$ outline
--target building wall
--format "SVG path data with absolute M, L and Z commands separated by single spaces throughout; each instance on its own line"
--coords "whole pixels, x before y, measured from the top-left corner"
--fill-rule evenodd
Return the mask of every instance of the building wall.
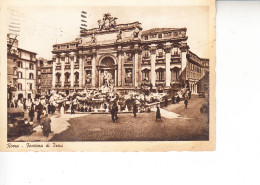
M 192 92 L 197 94 L 197 90 L 194 86 L 199 79 L 203 76 L 201 71 L 203 71 L 200 58 L 189 51 L 189 47 L 187 44 L 186 28 L 158 28 L 142 31 L 140 22 L 136 22 L 117 26 L 119 28 L 108 28 L 104 30 L 101 28 L 94 28 L 87 31 L 83 34 L 83 37 L 72 42 L 61 44 L 55 44 L 53 47 L 53 69 L 52 88 L 55 89 L 65 91 L 77 89 L 92 88 L 100 87 L 103 83 L 104 76 L 106 75 L 106 71 L 113 76 L 114 86 L 119 89 L 125 89 L 129 88 L 136 89 L 141 89 L 143 82 L 148 80 L 154 90 L 167 91 L 178 84 L 188 81 L 192 84 Z M 193 68 L 188 60 L 200 63 Z M 65 79 L 68 75 L 68 80 Z M 77 81 L 74 79 L 80 79 Z
M 24 99 L 25 98 L 28 98 L 28 94 L 30 94 L 32 99 L 33 98 L 35 97 L 36 81 L 36 65 L 35 54 L 33 54 L 29 52 L 24 51 L 20 51 L 20 56 L 25 58 L 18 58 L 17 61 L 17 88 L 16 97 L 17 99 L 19 94 L 23 94 Z M 20 61 L 22 64 L 22 66 L 18 67 Z M 21 90 L 18 86 L 21 86 L 19 84 L 23 85 Z M 31 58 L 35 60 L 29 60 L 29 58 L 31 59 Z M 21 77 L 19 74 L 20 72 L 22 75 Z M 32 74 L 32 76 L 29 75 Z

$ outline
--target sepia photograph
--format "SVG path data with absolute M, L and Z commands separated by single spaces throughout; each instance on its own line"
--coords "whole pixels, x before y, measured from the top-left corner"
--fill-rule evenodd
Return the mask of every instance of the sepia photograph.
M 76 144 L 101 142 L 105 145 L 112 142 L 147 142 L 152 141 L 181 142 L 200 141 L 209 142 L 211 132 L 214 146 L 215 110 L 214 96 L 215 82 L 214 76 L 215 57 L 215 12 L 209 12 L 214 4 L 196 6 L 192 5 L 160 6 L 87 6 L 22 6 L 12 5 L 6 7 L 5 13 L 6 39 L 6 81 L 7 95 L 5 99 L 7 103 L 7 113 L 7 122 L 5 131 L 6 137 L 5 147 L 11 150 L 20 149 L 34 150 L 35 146 L 43 151 L 45 147 L 63 148 L 65 143 Z

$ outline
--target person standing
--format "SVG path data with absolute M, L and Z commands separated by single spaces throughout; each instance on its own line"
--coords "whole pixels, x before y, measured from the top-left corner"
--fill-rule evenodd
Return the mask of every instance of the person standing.
M 137 106 L 135 102 L 133 106 L 133 112 L 135 118 L 136 116 L 137 110 Z
M 74 106 L 72 101 L 71 103 L 71 114 L 75 114 L 74 110 Z
M 186 110 L 187 108 L 188 102 L 188 98 L 185 98 L 184 102 L 185 106 Z
M 118 115 L 117 117 L 118 111 L 118 107 L 115 101 L 114 103 L 114 112 L 115 110 L 114 114 L 115 120 L 118 120 Z
M 165 97 L 165 107 L 169 106 L 168 105 L 168 99 L 169 98 Z
M 48 114 L 46 114 L 43 120 L 42 127 L 43 125 L 43 132 L 44 136 L 48 137 L 50 132 L 51 132 L 51 120 L 48 116 Z
M 113 105 L 111 108 L 110 114 L 111 112 L 111 117 L 113 122 L 115 122 L 115 107 Z
M 191 99 L 191 93 L 190 89 L 188 93 L 189 99 Z
M 159 118 L 161 121 L 161 118 L 160 109 L 158 105 L 157 105 L 156 118 L 156 122 Z
M 60 110 L 60 114 L 63 115 L 65 113 L 64 106 L 62 103 Z
M 52 111 L 52 107 L 49 103 L 47 107 L 48 111 L 48 113 L 49 115 Z
M 180 98 L 181 97 L 177 96 L 176 101 L 176 103 L 179 103 L 180 102 Z
M 175 98 L 176 97 L 172 96 L 172 104 L 176 103 L 175 102 Z
M 31 109 L 29 112 L 30 122 L 33 122 L 34 114 L 34 108 L 32 106 Z

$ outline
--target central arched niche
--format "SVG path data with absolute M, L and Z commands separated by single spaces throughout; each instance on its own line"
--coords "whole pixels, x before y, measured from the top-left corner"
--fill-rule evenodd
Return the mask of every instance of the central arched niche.
M 103 66 L 109 68 L 114 68 L 114 63 L 115 65 L 114 60 L 114 59 L 108 56 L 109 57 L 104 57 L 101 61 L 101 65 L 105 65 Z

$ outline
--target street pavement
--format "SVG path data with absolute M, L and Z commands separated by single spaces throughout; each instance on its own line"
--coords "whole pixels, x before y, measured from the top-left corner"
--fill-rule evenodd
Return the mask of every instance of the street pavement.
M 51 122 L 52 132 L 48 137 L 43 136 L 41 126 L 39 125 L 34 128 L 35 132 L 30 135 L 22 136 L 13 141 L 95 141 L 165 141 L 208 140 L 209 132 L 208 115 L 204 113 L 202 115 L 199 110 L 201 106 L 206 100 L 203 98 L 197 98 L 197 96 L 193 96 L 188 105 L 188 109 L 185 110 L 183 100 L 178 104 L 171 104 L 166 107 L 161 108 L 162 121 L 155 121 L 156 116 L 155 109 L 150 113 L 138 113 L 135 119 L 132 114 L 118 114 L 119 119 L 115 122 L 112 122 L 110 114 L 75 114 L 55 115 L 51 116 L 52 124 Z

